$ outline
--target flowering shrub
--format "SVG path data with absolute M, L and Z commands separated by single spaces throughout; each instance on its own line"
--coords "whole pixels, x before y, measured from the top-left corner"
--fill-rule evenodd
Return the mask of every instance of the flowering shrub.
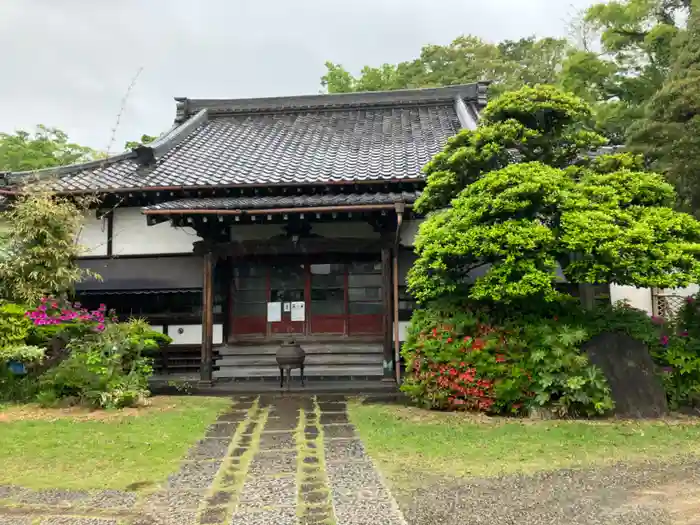
M 407 364 L 407 372 L 402 388 L 414 401 L 427 408 L 476 410 L 494 414 L 519 414 L 537 406 L 548 407 L 560 415 L 586 415 L 601 414 L 613 407 L 609 389 L 601 372 L 589 364 L 587 358 L 579 352 L 577 346 L 586 336 L 584 331 L 563 327 L 558 331 L 548 326 L 492 326 L 484 315 L 466 310 L 448 311 L 435 307 L 414 312 L 408 338 L 402 351 Z
M 112 312 L 108 312 L 104 303 L 96 310 L 91 311 L 84 308 L 78 303 L 72 303 L 51 297 L 43 297 L 39 305 L 34 309 L 27 311 L 26 315 L 33 325 L 30 336 L 30 341 L 34 344 L 45 344 L 58 335 L 66 335 L 68 339 L 78 337 L 88 332 L 105 330 L 106 323 L 116 320 Z
M 92 332 L 79 339 L 75 339 L 69 344 L 70 356 L 40 378 L 40 387 L 39 400 L 42 404 L 47 405 L 63 402 L 88 405 L 101 408 L 118 408 L 141 403 L 148 395 L 148 378 L 152 373 L 151 359 L 145 356 L 145 352 L 159 344 L 155 339 L 148 337 L 150 330 L 144 321 L 133 320 L 126 323 L 107 323 L 103 329 Z

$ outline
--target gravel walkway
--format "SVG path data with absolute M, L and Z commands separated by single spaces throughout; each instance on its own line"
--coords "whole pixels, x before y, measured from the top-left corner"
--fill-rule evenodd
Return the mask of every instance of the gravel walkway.
M 117 491 L 75 491 L 57 490 L 35 491 L 18 487 L 0 486 L 0 525 L 328 525 L 405 525 L 398 506 L 369 458 L 349 422 L 344 397 L 322 396 L 315 398 L 272 396 L 268 397 L 236 397 L 230 411 L 223 415 L 208 430 L 206 436 L 189 450 L 179 469 L 158 489 L 149 493 Z
M 700 525 L 700 463 L 694 458 L 667 463 L 649 463 L 633 466 L 622 464 L 604 468 L 580 470 L 563 470 L 532 476 L 514 476 L 490 479 L 453 480 L 443 479 L 426 479 L 421 489 L 416 490 L 393 489 L 409 525 L 447 525 L 516 524 L 539 525 L 549 524 L 592 525 Z

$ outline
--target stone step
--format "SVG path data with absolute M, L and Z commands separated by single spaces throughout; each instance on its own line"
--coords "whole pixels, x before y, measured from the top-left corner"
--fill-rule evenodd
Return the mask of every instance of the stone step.
M 310 377 L 318 377 L 322 376 L 333 377 L 349 377 L 353 376 L 362 377 L 380 377 L 384 374 L 382 364 L 376 365 L 353 365 L 355 366 L 341 365 L 336 366 L 330 365 L 312 365 L 304 368 L 305 376 Z M 220 367 L 218 371 L 214 371 L 214 378 L 243 378 L 247 377 L 264 378 L 279 378 L 279 367 L 275 366 L 241 367 Z M 300 370 L 295 368 L 292 372 L 292 378 L 300 378 Z
M 374 352 L 372 353 L 334 354 L 307 354 L 304 364 L 308 366 L 317 365 L 367 364 L 365 365 L 379 364 L 383 363 L 383 354 Z M 255 366 L 276 365 L 276 358 L 274 354 L 266 355 L 232 355 L 224 356 L 216 360 L 217 366 Z
M 377 353 L 383 353 L 383 348 L 381 343 L 341 343 L 301 343 L 302 347 L 307 354 L 324 354 Z M 239 355 L 275 355 L 279 348 L 279 344 L 241 345 L 230 344 L 228 345 L 218 346 L 215 350 L 222 356 Z

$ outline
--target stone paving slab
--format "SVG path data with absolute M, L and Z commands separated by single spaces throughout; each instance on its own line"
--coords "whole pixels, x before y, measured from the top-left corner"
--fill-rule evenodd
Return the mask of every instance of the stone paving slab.
M 340 438 L 345 439 L 358 437 L 353 426 L 349 424 L 339 424 L 337 425 L 329 425 L 325 426 L 323 430 L 325 439 L 329 439 Z
M 106 518 L 84 517 L 59 516 L 41 518 L 40 525 L 117 525 L 118 521 L 115 519 Z
M 149 508 L 168 508 L 182 510 L 190 509 L 195 511 L 206 494 L 206 490 L 167 490 L 154 493 L 146 497 L 144 501 L 144 507 Z
M 297 520 L 296 513 L 294 508 L 268 509 L 253 513 L 253 509 L 248 509 L 242 506 L 232 517 L 231 525 L 297 525 Z
M 291 433 L 264 433 L 260 435 L 259 446 L 260 450 L 272 450 L 295 449 L 296 447 L 295 435 Z
M 84 503 L 84 507 L 111 509 L 130 509 L 134 507 L 137 501 L 138 494 L 131 492 L 127 492 L 116 490 L 105 490 L 92 494 Z
M 290 506 L 294 507 L 296 503 L 296 478 L 293 476 L 285 477 L 250 477 L 246 480 L 240 495 L 241 505 L 247 507 Z
M 295 474 L 297 469 L 297 451 L 260 451 L 254 458 L 249 469 L 249 475 L 258 476 L 276 474 Z
M 356 460 L 366 460 L 367 456 L 362 442 L 358 439 L 337 439 L 325 442 L 325 455 L 326 461 L 330 462 Z
M 198 441 L 189 451 L 186 458 L 186 459 L 193 460 L 210 460 L 223 458 L 227 453 L 230 443 L 230 439 L 213 438 L 209 438 Z
M 194 489 L 206 489 L 211 485 L 219 470 L 220 463 L 212 462 L 197 461 L 193 462 L 184 463 L 179 472 L 169 477 L 168 483 L 168 487 L 175 489 L 181 488 Z
M 0 525 L 32 525 L 33 519 L 32 517 L 24 516 L 4 516 L 0 515 Z
M 28 490 L 21 493 L 17 500 L 20 503 L 32 505 L 63 506 L 70 506 L 75 505 L 89 498 L 91 494 L 87 491 L 75 491 L 59 489 L 48 489 L 44 490 Z

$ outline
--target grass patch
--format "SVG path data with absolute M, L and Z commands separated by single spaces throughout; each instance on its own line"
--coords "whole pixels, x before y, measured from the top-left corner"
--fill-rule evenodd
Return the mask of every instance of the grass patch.
M 131 486 L 148 487 L 164 481 L 169 474 L 177 470 L 179 463 L 192 443 L 203 436 L 206 429 L 226 407 L 231 406 L 231 400 L 224 398 L 158 396 L 153 399 L 153 406 L 123 411 L 43 410 L 33 406 L 2 406 L 0 413 L 0 484 L 11 484 L 34 488 L 95 489 L 126 489 Z
M 413 480 L 421 480 L 421 473 L 457 477 L 487 477 L 501 474 L 530 473 L 568 467 L 578 467 L 657 458 L 663 459 L 678 455 L 700 453 L 700 425 L 691 419 L 667 421 L 521 421 L 462 414 L 430 412 L 414 408 L 384 405 L 366 405 L 350 403 L 350 415 L 370 453 L 395 483 L 408 484 Z

